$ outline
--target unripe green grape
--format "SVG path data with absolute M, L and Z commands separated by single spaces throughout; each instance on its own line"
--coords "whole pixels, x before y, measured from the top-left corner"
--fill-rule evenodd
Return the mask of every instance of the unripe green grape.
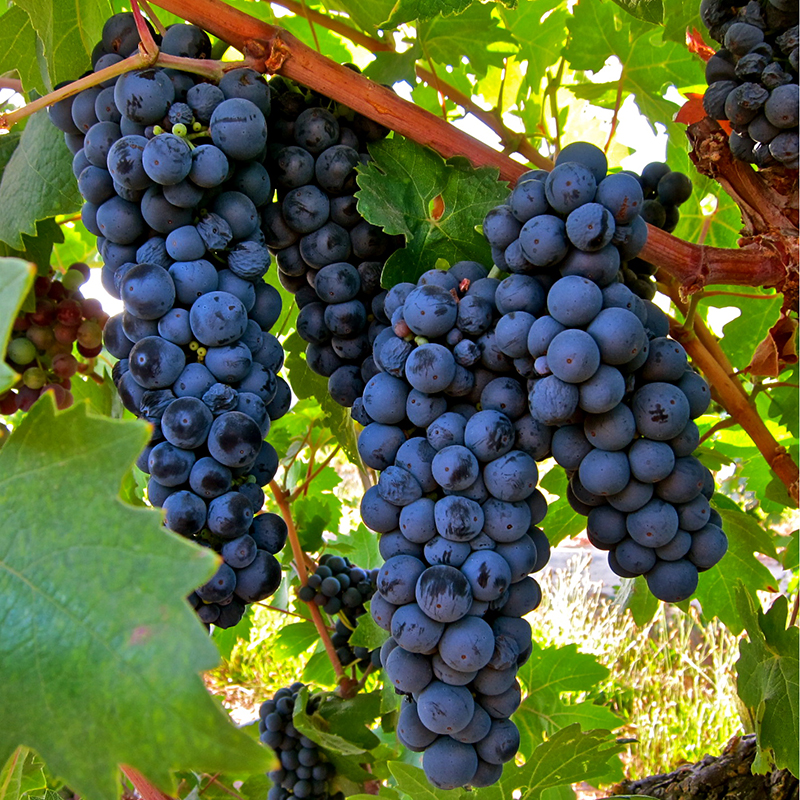
M 24 385 L 30 389 L 36 390 L 41 388 L 46 385 L 48 379 L 45 371 L 39 367 L 30 367 L 23 373 L 22 378 Z
M 181 137 L 185 137 L 187 134 L 187 128 L 185 124 L 181 123 L 176 123 L 172 128 L 172 133 L 176 136 Z
M 62 278 L 61 283 L 68 291 L 73 292 L 80 288 L 85 282 L 85 277 L 78 269 L 69 269 Z
M 29 339 L 22 337 L 12 339 L 7 348 L 7 357 L 13 363 L 20 365 L 24 365 L 30 363 L 36 356 L 36 346 Z
M 77 331 L 77 339 L 80 344 L 89 349 L 99 347 L 102 343 L 102 330 L 99 324 L 93 320 L 85 320 L 79 327 Z

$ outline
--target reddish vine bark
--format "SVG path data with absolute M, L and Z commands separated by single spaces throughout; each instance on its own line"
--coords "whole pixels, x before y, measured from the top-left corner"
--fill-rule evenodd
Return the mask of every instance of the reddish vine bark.
M 244 53 L 263 62 L 265 72 L 277 72 L 315 90 L 448 157 L 458 155 L 467 157 L 473 164 L 498 168 L 503 179 L 513 181 L 526 171 L 526 167 L 470 137 L 460 133 L 450 125 L 415 105 L 396 96 L 391 90 L 370 81 L 361 75 L 328 59 L 310 48 L 289 33 L 243 13 L 218 0 L 158 0 L 155 4 L 211 32 Z
M 752 276 L 750 285 L 773 286 L 784 294 L 784 308 L 793 311 L 797 309 L 798 293 L 798 172 L 782 168 L 774 168 L 757 171 L 748 164 L 733 158 L 728 143 L 727 135 L 716 121 L 706 118 L 689 126 L 686 132 L 691 145 L 690 157 L 699 172 L 717 181 L 739 206 L 743 222 L 741 252 L 750 259 Z
M 711 385 L 715 398 L 748 434 L 773 471 L 784 484 L 794 503 L 798 503 L 800 471 L 788 451 L 778 443 L 761 417 L 741 383 L 741 379 L 733 374 L 733 369 L 718 342 L 701 320 L 695 319 L 691 330 L 677 324 L 671 325 L 670 335 L 683 346 L 692 361 L 702 372 Z M 688 309 L 678 292 L 676 284 L 664 287 L 675 304 L 685 313 Z
M 137 770 L 128 766 L 121 766 L 122 771 L 136 789 L 142 800 L 174 800 L 171 797 L 165 794 L 152 784 Z
M 314 51 L 288 33 L 226 5 L 222 0 L 155 0 L 155 4 L 207 30 L 263 64 L 265 71 L 278 72 L 347 105 L 374 120 L 448 157 L 455 155 L 464 156 L 477 166 L 491 166 L 499 169 L 501 178 L 513 182 L 527 170 L 526 166 L 494 150 L 421 108 L 398 97 L 393 93 Z M 686 294 L 711 283 L 774 286 L 792 296 L 797 284 L 797 249 L 779 237 L 757 237 L 744 242 L 746 250 L 712 248 L 686 243 L 649 225 L 651 238 L 641 256 L 680 281 Z M 372 39 L 341 24 L 328 22 L 328 26 L 358 43 L 371 46 Z M 734 184 L 751 187 L 744 195 L 754 200 L 754 208 L 760 207 L 750 178 L 746 174 Z M 540 156 L 534 162 L 545 169 L 553 164 Z M 452 99 L 466 107 L 470 99 L 463 95 Z M 386 43 L 380 43 L 378 50 L 386 50 Z M 433 76 L 425 74 L 422 79 L 433 80 Z M 524 155 L 533 156 L 527 147 Z

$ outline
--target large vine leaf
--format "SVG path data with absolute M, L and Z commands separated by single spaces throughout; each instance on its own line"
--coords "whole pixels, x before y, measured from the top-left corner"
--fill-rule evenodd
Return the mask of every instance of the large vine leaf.
M 49 76 L 53 84 L 79 77 L 90 65 L 90 57 L 93 48 L 101 36 L 103 25 L 111 12 L 109 0 L 15 0 L 15 4 L 26 11 L 42 45 L 43 55 L 46 60 Z
M 729 505 L 719 510 L 728 540 L 728 551 L 718 565 L 700 575 L 695 597 L 700 602 L 705 618 L 716 616 L 734 633 L 738 634 L 744 629 L 746 621 L 742 615 L 740 604 L 736 600 L 737 592 L 742 584 L 754 599 L 757 591 L 775 590 L 775 580 L 769 569 L 760 562 L 753 553 L 760 552 L 777 558 L 774 542 L 769 532 L 763 529 L 756 520 L 734 507 L 732 502 L 728 501 Z
M 81 208 L 82 200 L 72 170 L 72 157 L 63 140 L 63 134 L 50 123 L 46 111 L 39 111 L 30 118 L 20 140 L 3 173 L 0 183 L 0 240 L 17 249 L 23 249 L 22 233 L 35 237 L 37 221 L 60 214 L 72 213 Z
M 19 75 L 24 91 L 29 92 L 33 89 L 42 95 L 47 91 L 37 55 L 37 36 L 29 17 L 23 9 L 15 5 L 10 7 L 0 18 L 0 74 L 15 71 Z
M 382 27 L 394 28 L 404 23 L 411 22 L 415 20 L 423 21 L 434 17 L 438 14 L 445 16 L 459 14 L 471 6 L 477 0 L 396 0 L 388 18 Z
M 471 71 L 480 77 L 485 74 L 490 66 L 502 67 L 506 57 L 517 50 L 509 31 L 499 26 L 498 21 L 492 14 L 492 5 L 476 4 L 456 15 L 446 17 L 439 15 L 419 24 L 417 32 L 418 40 L 426 59 L 451 66 L 461 66 L 465 57 L 469 62 Z M 448 74 L 447 80 L 452 83 L 453 74 Z M 469 92 L 469 85 L 461 88 Z
M 488 242 L 475 229 L 476 221 L 481 221 L 487 212 L 506 198 L 506 185 L 497 180 L 497 170 L 487 168 L 475 169 L 462 158 L 443 159 L 432 150 L 397 136 L 371 145 L 370 151 L 374 159 L 359 174 L 358 208 L 361 214 L 372 223 L 383 227 L 387 233 L 406 235 L 406 247 L 391 254 L 384 268 L 382 282 L 386 288 L 402 281 L 415 281 L 426 270 L 434 268 L 439 257 L 451 264 L 460 260 L 473 260 L 491 264 Z
M 600 71 L 609 56 L 616 55 L 623 66 L 623 95 L 633 94 L 637 104 L 651 126 L 658 122 L 670 126 L 677 107 L 662 96 L 670 84 L 680 87 L 697 85 L 703 82 L 702 62 L 688 52 L 684 45 L 664 40 L 662 29 L 625 16 L 621 19 L 617 8 L 610 0 L 583 1 L 576 5 L 568 25 L 570 37 L 563 54 L 572 68 L 578 70 Z
M 624 721 L 605 706 L 596 704 L 587 699 L 581 702 L 568 699 L 564 693 L 579 692 L 589 692 L 608 676 L 609 671 L 590 654 L 581 653 L 576 645 L 541 647 L 534 641 L 532 655 L 520 672 L 519 678 L 527 687 L 527 696 L 514 718 L 521 732 L 520 752 L 528 758 L 536 746 L 541 743 L 544 734 L 552 735 L 555 731 L 577 722 L 585 731 L 600 728 L 611 729 L 619 727 Z
M 392 761 L 389 767 L 403 796 L 419 800 L 519 800 L 539 800 L 544 792 L 584 780 L 591 781 L 607 775 L 610 767 L 609 761 L 623 749 L 606 730 L 594 730 L 582 733 L 578 724 L 573 724 L 559 731 L 537 747 L 522 767 L 507 765 L 500 781 L 489 788 L 444 790 L 434 788 L 427 780 L 421 770 L 408 764 Z M 378 796 L 389 798 L 394 796 L 382 788 Z
M 509 800 L 516 795 L 516 790 L 520 789 L 519 800 L 537 800 L 546 789 L 582 781 L 590 781 L 608 775 L 610 768 L 609 761 L 624 749 L 607 730 L 580 731 L 580 726 L 576 723 L 562 729 L 538 746 L 522 768 L 515 770 L 505 770 L 499 785 L 502 800 Z
M 748 639 L 740 642 L 740 657 L 736 664 L 738 694 L 750 712 L 757 734 L 758 752 L 753 764 L 753 772 L 764 773 L 771 769 L 773 764 L 779 769 L 789 769 L 796 777 L 800 772 L 798 745 L 800 734 L 798 727 L 798 698 L 800 691 L 798 648 L 800 641 L 798 629 L 794 624 L 787 627 L 788 605 L 786 596 L 780 596 L 765 615 L 744 587 L 740 587 L 736 599 L 740 614 L 744 621 Z
M 12 330 L 15 319 L 36 276 L 36 270 L 35 265 L 17 258 L 0 258 L 0 395 L 13 385 L 17 377 L 17 373 L 9 367 L 4 358 L 8 340 Z
M 4 510 L 0 534 L 0 622 L 3 627 L 0 747 L 1 764 L 20 743 L 35 750 L 72 789 L 90 800 L 118 796 L 120 763 L 132 766 L 166 789 L 172 788 L 171 772 L 185 767 L 210 772 L 259 770 L 268 764 L 265 751 L 232 726 L 226 716 L 205 691 L 198 672 L 213 667 L 219 656 L 184 598 L 214 570 L 214 555 L 162 529 L 158 512 L 126 505 L 118 498 L 119 484 L 148 438 L 147 425 L 91 415 L 83 403 L 58 414 L 48 393 L 28 412 L 0 452 L 0 506 Z
M 537 87 L 547 67 L 557 62 L 565 42 L 568 13 L 565 7 L 557 0 L 529 0 L 512 11 L 503 12 L 503 18 L 519 48 L 518 58 L 527 62 L 526 76 L 527 82 Z

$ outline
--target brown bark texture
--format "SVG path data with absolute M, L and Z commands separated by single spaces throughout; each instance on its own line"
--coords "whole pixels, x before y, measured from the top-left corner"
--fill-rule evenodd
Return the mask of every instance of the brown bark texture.
M 752 734 L 732 738 L 719 756 L 707 755 L 698 763 L 683 765 L 671 773 L 650 776 L 636 780 L 625 780 L 613 787 L 609 796 L 620 795 L 643 795 L 663 800 L 798 800 L 798 780 L 787 770 L 774 770 L 764 775 L 754 775 L 751 769 L 756 753 L 756 737 Z

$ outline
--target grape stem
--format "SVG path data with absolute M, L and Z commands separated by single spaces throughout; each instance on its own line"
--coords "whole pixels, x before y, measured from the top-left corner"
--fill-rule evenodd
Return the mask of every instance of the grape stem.
M 0 89 L 10 89 L 21 94 L 22 90 L 22 83 L 19 79 L 9 78 L 0 78 Z
M 794 503 L 798 503 L 798 482 L 800 475 L 797 465 L 786 448 L 779 445 L 752 403 L 740 381 L 734 375 L 729 361 L 716 340 L 700 319 L 695 317 L 692 328 L 688 329 L 673 321 L 670 326 L 670 334 L 683 346 L 695 365 L 700 369 L 714 390 L 720 403 L 750 437 L 776 475 L 784 484 Z M 671 281 L 663 287 L 683 315 L 688 312 L 687 302 L 681 297 L 676 281 Z
M 442 94 L 484 123 L 488 127 L 498 136 L 506 153 L 517 152 L 538 168 L 552 170 L 552 162 L 536 150 L 534 146 L 520 134 L 507 127 L 502 120 L 501 109 L 486 111 L 479 106 L 468 96 L 427 69 L 418 65 L 415 67 L 416 75 L 424 82 L 434 87 Z M 344 22 L 341 18 L 330 16 L 304 6 L 294 0 L 280 0 L 277 4 L 298 15 L 302 15 L 320 26 L 328 29 L 373 52 L 395 52 L 394 46 L 386 40 L 372 37 Z
M 399 97 L 392 91 L 321 55 L 287 32 L 229 6 L 219 0 L 158 0 L 155 4 L 199 26 L 226 41 L 241 52 L 259 60 L 266 72 L 277 72 L 319 92 L 378 122 L 435 150 L 445 157 L 463 156 L 476 165 L 498 169 L 503 180 L 514 180 L 527 171 L 527 167 L 467 135 L 416 105 Z
M 464 156 L 475 165 L 498 168 L 502 179 L 513 182 L 527 170 L 526 166 L 476 140 L 430 113 L 402 99 L 389 90 L 315 52 L 290 34 L 216 0 L 154 0 L 155 4 L 211 32 L 261 64 L 266 71 L 277 72 L 348 106 L 381 124 L 435 150 L 445 157 Z M 690 244 L 648 225 L 650 239 L 640 256 L 680 281 L 682 293 L 686 296 L 712 283 L 776 287 L 780 292 L 797 283 L 797 244 L 791 238 L 777 242 L 754 240 L 743 249 L 726 249 Z M 382 40 L 370 38 L 338 20 L 308 9 L 306 14 L 316 22 L 374 51 L 391 51 L 393 47 Z M 499 128 L 496 121 L 477 113 L 474 104 L 465 96 L 458 97 L 448 87 L 440 86 L 452 99 L 495 129 L 506 142 L 517 135 Z M 553 163 L 531 148 L 523 150 L 521 145 L 517 150 L 538 167 L 552 170 Z M 283 7 L 299 11 L 301 6 L 294 0 L 282 0 Z M 419 75 L 434 85 L 434 75 Z
M 306 586 L 308 582 L 308 574 L 305 559 L 305 554 L 301 546 L 290 508 L 290 495 L 282 490 L 274 479 L 270 484 L 270 488 L 288 529 L 288 537 L 292 550 L 296 569 L 302 586 Z M 350 682 L 338 657 L 331 640 L 329 632 L 323 620 L 318 606 L 313 601 L 307 603 L 312 619 L 337 677 L 337 681 L 344 686 Z
M 312 471 L 313 465 L 313 459 L 309 465 L 309 472 L 305 481 L 293 490 L 289 498 L 290 502 L 302 494 L 306 494 L 309 486 L 313 480 L 324 468 L 328 466 L 341 449 L 338 445 L 325 460 L 320 464 L 318 468 Z
M 165 794 L 147 780 L 144 775 L 132 767 L 123 765 L 121 769 L 123 773 L 133 785 L 142 799 L 143 800 L 174 800 L 170 796 Z

